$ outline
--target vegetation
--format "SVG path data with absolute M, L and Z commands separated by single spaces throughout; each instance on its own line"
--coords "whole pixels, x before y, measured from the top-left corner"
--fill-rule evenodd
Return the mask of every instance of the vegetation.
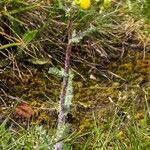
M 150 35 L 149 37 L 150 27 L 149 21 L 150 13 L 150 7 L 149 0 L 136 0 L 132 1 L 128 0 L 102 0 L 94 1 L 84 0 L 66 1 L 56 0 L 52 1 L 48 0 L 4 0 L 0 2 L 0 124 L 0 149 L 5 150 L 18 150 L 22 149 L 29 150 L 36 149 L 43 150 L 56 148 L 57 143 L 63 143 L 63 150 L 100 150 L 120 150 L 124 149 L 139 150 L 146 150 L 150 149 L 150 110 L 149 106 L 150 100 Z M 59 105 L 62 77 L 69 79 L 65 97 L 65 124 L 59 131 L 58 114 L 60 109 Z M 71 46 L 71 71 L 65 72 L 64 64 L 67 46 Z M 71 35 L 69 38 L 69 23 L 72 23 Z

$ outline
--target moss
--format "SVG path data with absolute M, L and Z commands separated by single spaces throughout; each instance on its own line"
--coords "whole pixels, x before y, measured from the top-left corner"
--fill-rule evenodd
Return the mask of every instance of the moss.
M 116 62 L 109 68 L 114 71 L 114 73 L 120 76 L 126 80 L 126 82 L 127 82 L 134 85 L 137 84 L 142 84 L 142 82 L 147 81 L 149 81 L 150 73 L 150 56 L 148 53 L 146 56 L 145 60 L 143 60 L 143 52 L 140 52 L 130 51 L 128 56 L 121 60 L 121 62 L 116 63 Z
M 144 61 L 142 58 L 143 55 L 140 53 L 130 52 L 130 57 L 125 57 L 119 62 L 115 62 L 111 64 L 109 70 L 125 79 L 125 81 L 121 79 L 114 76 L 108 76 L 111 80 L 102 79 L 94 81 L 90 80 L 83 81 L 79 78 L 76 78 L 74 85 L 74 96 L 73 103 L 71 111 L 67 117 L 67 121 L 72 124 L 73 129 L 78 130 L 91 128 L 94 120 L 93 114 L 99 121 L 99 123 L 103 123 L 107 122 L 108 117 L 111 116 L 114 112 L 115 107 L 119 107 L 119 109 L 123 111 L 127 109 L 134 102 L 131 100 L 135 99 L 136 103 L 135 106 L 142 111 L 144 103 L 143 97 L 146 95 L 142 91 L 142 90 L 137 88 L 137 85 L 142 86 L 149 96 L 150 92 L 150 88 L 147 86 L 150 81 L 150 55 L 148 55 Z M 14 70 L 7 70 L 0 74 L 1 79 L 5 84 L 8 88 L 7 93 L 9 95 L 20 97 L 25 101 L 31 105 L 35 112 L 32 122 L 32 124 L 43 124 L 51 127 L 56 125 L 57 115 L 58 115 L 56 109 L 58 107 L 59 97 L 61 86 L 61 80 L 53 76 L 48 75 L 47 72 L 36 71 L 35 75 L 29 75 L 29 72 L 26 70 L 20 70 L 23 72 L 22 75 L 23 81 L 17 77 L 16 71 L 14 76 Z M 2 94 L 5 101 L 6 105 L 11 105 L 17 101 L 5 97 L 3 93 Z M 2 108 L 4 104 L 1 100 Z M 52 109 L 51 112 L 48 108 Z M 8 111 L 7 109 L 4 111 Z
M 91 122 L 93 122 L 92 118 L 89 117 L 89 118 L 86 117 L 82 119 L 80 123 L 79 130 L 83 130 L 84 129 L 85 130 L 93 127 L 93 123 Z

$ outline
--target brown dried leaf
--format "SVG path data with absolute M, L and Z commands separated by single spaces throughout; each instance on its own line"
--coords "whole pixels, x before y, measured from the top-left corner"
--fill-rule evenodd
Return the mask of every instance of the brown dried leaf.
M 31 117 L 32 115 L 33 117 L 34 112 L 32 108 L 30 108 L 32 107 L 24 103 L 22 104 L 20 104 L 20 105 L 16 107 L 15 114 L 17 116 L 20 118 L 30 119 Z

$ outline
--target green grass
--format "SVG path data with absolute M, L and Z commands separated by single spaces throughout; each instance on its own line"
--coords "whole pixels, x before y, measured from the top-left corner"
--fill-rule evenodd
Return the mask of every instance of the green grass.
M 129 112 L 123 116 L 119 116 L 118 113 L 119 111 L 117 107 L 115 111 L 114 109 L 114 114 L 107 119 L 105 123 L 101 124 L 100 125 L 99 121 L 93 113 L 94 121 L 90 123 L 94 126 L 85 131 L 78 131 L 74 132 L 64 139 L 65 146 L 65 150 L 77 149 L 80 150 L 109 150 L 107 149 L 124 150 L 128 149 L 135 150 L 148 150 L 150 147 L 150 143 L 149 124 L 148 116 L 147 112 L 143 113 L 143 119 L 138 120 L 133 117 L 136 115 Z M 4 126 L 0 126 L 0 149 L 5 150 L 18 150 L 22 149 L 29 150 L 35 149 L 44 150 L 52 149 L 54 143 L 54 139 L 53 130 L 47 131 L 41 126 L 30 127 L 26 130 L 27 129 L 21 129 L 17 131 L 12 128 L 7 128 Z
M 61 140 L 63 140 L 65 144 L 63 149 L 68 150 L 109 150 L 107 149 L 124 150 L 128 149 L 131 150 L 149 150 L 150 146 L 150 130 L 149 109 L 150 111 L 149 102 L 149 87 L 141 89 L 139 93 L 139 88 L 134 86 L 132 90 L 126 91 L 121 90 L 118 96 L 118 100 L 114 102 L 112 101 L 111 107 L 114 109 L 112 110 L 108 108 L 106 112 L 103 111 L 100 117 L 93 110 L 93 115 L 89 117 L 91 117 L 90 126 L 86 126 L 86 124 L 81 128 L 77 126 L 73 128 L 73 124 L 70 124 L 70 132 L 68 136 Z M 21 125 L 16 122 L 8 123 L 9 119 L 4 124 L 4 121 L 0 127 L 0 149 L 5 150 L 18 150 L 22 149 L 29 150 L 37 149 L 42 150 L 47 150 L 52 149 L 56 142 L 55 137 L 56 128 L 49 128 L 45 125 L 38 124 L 34 125 L 26 126 L 26 127 Z M 105 94 L 102 91 L 101 94 Z M 86 112 L 82 112 L 86 115 Z M 103 109 L 102 107 L 98 109 Z M 139 103 L 138 101 L 142 101 Z
M 29 128 L 28 130 L 23 129 L 25 130 L 15 131 L 10 129 L 8 130 L 3 126 L 1 126 L 0 129 L 0 134 L 1 140 L 0 145 L 0 149 L 5 150 L 10 150 L 14 149 L 17 150 L 24 149 L 28 150 L 37 149 L 42 150 L 47 149 L 53 145 L 52 142 L 51 138 L 42 127 L 42 126 L 39 127 L 37 126 L 33 128 Z

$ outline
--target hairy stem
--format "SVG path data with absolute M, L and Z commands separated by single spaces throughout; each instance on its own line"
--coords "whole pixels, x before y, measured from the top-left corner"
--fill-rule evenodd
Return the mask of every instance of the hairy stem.
M 72 45 L 70 41 L 72 38 L 72 32 L 73 24 L 71 20 L 69 20 L 68 25 L 68 44 L 66 49 L 65 62 L 64 73 L 65 75 L 63 79 L 62 87 L 60 97 L 60 110 L 58 118 L 58 126 L 57 128 L 58 130 L 62 128 L 65 124 L 65 100 L 66 94 L 68 83 L 69 73 L 70 63 L 70 59 L 71 55 Z M 63 143 L 62 142 L 58 142 L 57 144 L 56 142 L 55 149 L 56 150 L 62 150 Z

